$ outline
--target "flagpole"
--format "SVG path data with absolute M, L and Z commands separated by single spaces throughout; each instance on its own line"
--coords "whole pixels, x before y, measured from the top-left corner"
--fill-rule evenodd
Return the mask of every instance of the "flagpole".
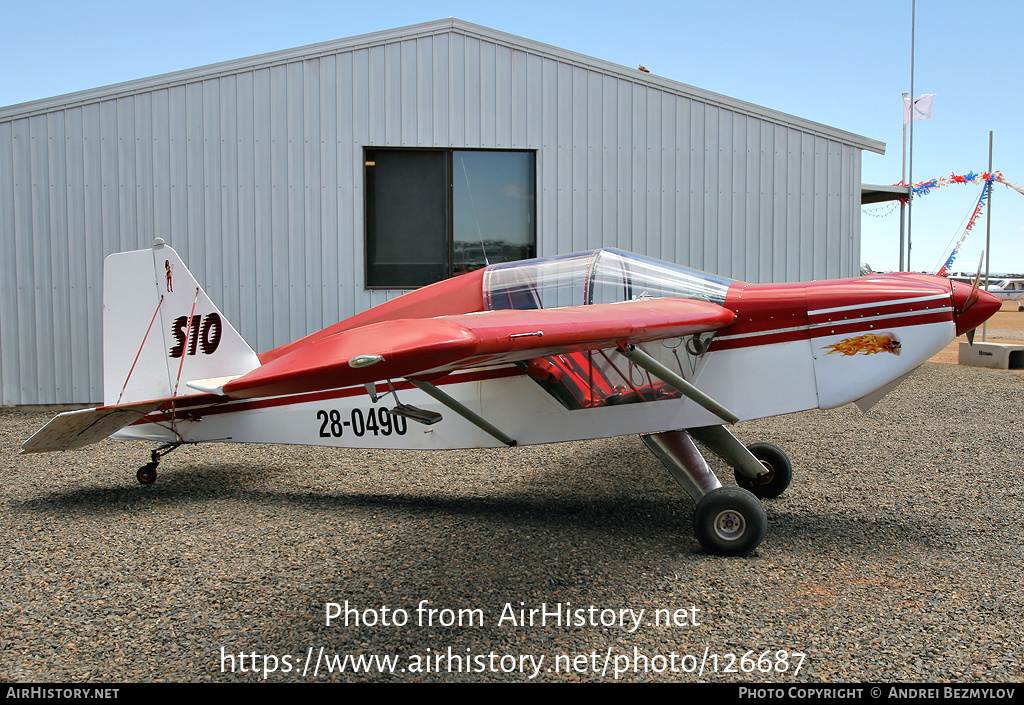
M 910 93 L 911 97 L 910 124 L 909 151 L 908 183 L 910 188 L 907 211 L 907 246 L 906 271 L 911 271 L 911 261 L 912 241 L 911 237 L 912 229 L 913 181 L 913 158 L 914 124 L 916 120 L 916 109 L 914 95 L 914 68 L 915 44 L 916 0 L 912 0 L 911 47 Z
M 993 179 L 987 182 L 988 194 L 988 205 L 986 230 L 985 263 L 985 291 L 988 291 L 989 284 L 990 246 L 992 206 L 992 189 Z M 993 131 L 990 130 L 989 137 L 989 149 L 988 172 L 991 177 L 993 164 Z M 987 333 L 987 321 L 983 323 L 982 341 L 985 342 Z
M 905 184 L 907 176 L 907 121 L 905 117 L 907 113 L 907 107 L 908 93 L 904 91 L 902 94 L 903 99 L 902 110 L 904 117 L 903 130 L 901 182 Z M 900 207 L 899 250 L 899 271 L 904 271 L 905 231 L 905 216 L 906 200 L 900 200 Z

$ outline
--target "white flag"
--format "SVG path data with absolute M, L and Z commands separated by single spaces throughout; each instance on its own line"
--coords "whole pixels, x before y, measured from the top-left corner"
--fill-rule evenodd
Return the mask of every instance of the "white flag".
M 923 94 L 913 101 L 914 120 L 930 119 L 931 115 L 932 104 L 936 94 Z M 909 96 L 903 98 L 903 116 L 904 126 L 910 122 L 911 102 Z

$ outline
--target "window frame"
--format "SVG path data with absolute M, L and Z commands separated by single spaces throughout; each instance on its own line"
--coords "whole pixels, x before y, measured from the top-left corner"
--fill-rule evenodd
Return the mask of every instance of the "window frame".
M 442 153 L 446 155 L 446 173 L 448 182 L 445 186 L 446 194 L 445 210 L 447 219 L 444 227 L 447 247 L 447 274 L 440 281 L 449 279 L 462 273 L 454 272 L 455 247 L 454 158 L 456 152 L 516 153 L 532 155 L 531 163 L 533 188 L 532 201 L 533 206 L 531 215 L 533 256 L 536 256 L 538 231 L 537 222 L 537 149 L 506 149 L 484 148 L 442 147 L 408 147 L 374 146 L 363 146 L 363 226 L 364 234 L 363 265 L 363 283 L 365 291 L 412 291 L 428 285 L 370 284 L 370 267 L 371 235 L 370 231 L 371 209 L 371 196 L 369 184 L 370 153 L 389 152 L 427 152 Z

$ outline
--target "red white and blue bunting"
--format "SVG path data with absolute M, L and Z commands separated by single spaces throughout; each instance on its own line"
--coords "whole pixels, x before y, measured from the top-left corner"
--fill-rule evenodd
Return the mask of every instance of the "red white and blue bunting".
M 1024 195 L 1024 189 L 1020 186 L 1007 181 L 999 171 L 977 173 L 971 172 L 965 175 L 952 174 L 948 177 L 944 177 L 920 182 L 913 185 L 911 189 L 914 196 L 923 196 L 929 194 L 933 189 L 954 184 L 983 184 L 981 194 L 962 235 L 954 247 L 949 257 L 937 273 L 940 276 L 945 276 L 959 252 L 961 247 L 973 228 L 984 208 L 990 194 L 993 183 L 999 183 Z M 896 185 L 906 186 L 902 182 Z

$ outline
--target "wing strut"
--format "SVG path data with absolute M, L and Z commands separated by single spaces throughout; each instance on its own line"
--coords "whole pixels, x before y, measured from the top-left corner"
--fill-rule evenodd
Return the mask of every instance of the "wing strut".
M 429 382 L 412 379 L 407 380 L 436 400 L 508 446 L 517 446 L 517 441 L 509 436 L 480 416 Z
M 687 381 L 681 376 L 662 364 L 633 344 L 628 344 L 619 348 L 620 352 L 634 363 L 646 370 L 713 414 L 729 423 L 736 423 L 741 419 L 737 415 Z

